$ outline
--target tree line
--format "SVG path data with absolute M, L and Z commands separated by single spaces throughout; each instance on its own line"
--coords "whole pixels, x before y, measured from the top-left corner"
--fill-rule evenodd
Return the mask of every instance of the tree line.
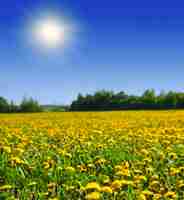
M 32 98 L 23 98 L 23 99 L 20 104 L 20 105 L 15 104 L 12 100 L 9 104 L 8 100 L 3 97 L 0 97 L 0 113 L 19 113 L 24 112 L 22 113 L 31 112 L 39 112 L 43 111 L 42 107 L 39 105 L 38 101 L 37 101 Z
M 0 113 L 11 113 L 39 112 L 46 111 L 50 112 L 51 111 L 55 112 L 64 111 L 88 111 L 123 110 L 130 110 L 153 109 L 180 109 L 184 108 L 184 92 L 177 92 L 173 91 L 165 92 L 163 91 L 159 94 L 157 96 L 154 89 L 148 89 L 141 95 L 129 95 L 123 91 L 117 92 L 106 90 L 100 90 L 92 94 L 87 94 L 85 95 L 79 94 L 77 98 L 68 106 L 58 106 L 54 105 L 50 106 L 48 105 L 44 106 L 40 105 L 38 101 L 37 101 L 32 98 L 25 98 L 24 97 L 19 106 L 12 101 L 10 102 L 3 97 L 0 97 Z
M 85 95 L 79 94 L 76 100 L 73 101 L 70 107 L 71 112 L 72 111 L 95 111 L 106 110 L 130 110 L 151 109 L 175 109 L 184 108 L 184 93 L 182 92 L 176 92 L 172 91 L 166 92 L 163 91 L 159 94 L 157 96 L 154 89 L 148 89 L 141 95 L 129 95 L 127 94 L 123 91 L 115 93 L 116 92 L 106 90 L 102 90 L 98 91 L 93 94 L 87 94 Z

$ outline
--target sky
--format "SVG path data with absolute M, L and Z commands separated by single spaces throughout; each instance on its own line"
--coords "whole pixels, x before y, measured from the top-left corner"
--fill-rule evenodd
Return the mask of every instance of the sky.
M 131 0 L 127 1 L 123 0 L 95 0 L 91 1 L 85 0 L 25 0 L 2 0 L 0 7 L 0 95 L 19 103 L 23 96 L 31 96 L 37 99 L 42 104 L 69 104 L 77 96 L 79 92 L 83 94 L 92 93 L 100 89 L 105 89 L 117 91 L 123 90 L 129 94 L 141 94 L 146 88 L 153 88 L 159 93 L 162 89 L 166 91 L 171 90 L 180 91 L 184 91 L 184 11 L 184 2 L 180 1 L 158 0 L 145 1 L 141 0 Z M 34 40 L 31 34 L 34 22 L 46 15 L 51 16 L 55 16 L 74 28 L 69 42 L 63 46 L 60 46 L 54 49 L 45 49 L 39 44 L 31 43 L 30 40 Z

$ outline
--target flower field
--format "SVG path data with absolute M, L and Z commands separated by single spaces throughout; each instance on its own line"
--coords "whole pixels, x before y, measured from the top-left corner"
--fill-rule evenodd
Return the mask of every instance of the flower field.
M 184 200 L 184 111 L 127 111 L 125 112 L 119 112 L 51 113 L 29 114 L 4 114 L 0 115 L 0 200 L 6 199 L 9 200 L 44 200 L 48 199 L 59 200 L 59 199 L 76 200 L 84 199 L 91 200 L 105 199 L 116 200 L 169 200 L 173 199 Z

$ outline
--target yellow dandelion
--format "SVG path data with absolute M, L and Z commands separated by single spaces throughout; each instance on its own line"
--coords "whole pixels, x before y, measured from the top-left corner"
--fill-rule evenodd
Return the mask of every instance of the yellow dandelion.
M 102 189 L 99 191 L 107 193 L 112 193 L 113 192 L 111 188 L 108 186 L 104 186 L 100 188 Z
M 177 158 L 177 154 L 173 152 L 169 153 L 168 155 L 171 160 L 176 160 Z
M 11 148 L 8 146 L 4 146 L 3 149 L 6 153 L 11 153 Z
M 116 180 L 112 182 L 111 187 L 113 191 L 115 190 L 119 190 L 121 188 L 122 184 L 123 183 L 119 180 Z
M 96 182 L 91 182 L 87 184 L 85 188 L 87 190 L 95 190 L 100 191 L 100 187 L 98 183 Z
M 100 193 L 98 192 L 94 192 L 87 194 L 85 198 L 88 200 L 99 200 L 100 198 Z
M 11 162 L 12 167 L 13 166 L 17 165 L 24 164 L 24 161 L 18 157 L 12 157 L 10 162 Z
M 152 181 L 149 186 L 149 188 L 153 191 L 159 191 L 160 187 L 160 185 L 159 181 L 155 181 L 157 180 L 153 181 Z
M 146 196 L 153 196 L 153 192 L 152 192 L 148 190 L 145 190 L 141 193 L 144 194 Z
M 162 195 L 160 194 L 154 194 L 153 199 L 154 200 L 160 200 L 162 197 Z
M 168 191 L 168 192 L 164 194 L 164 197 L 169 198 L 176 199 L 176 193 L 172 191 Z
M 136 175 L 135 180 L 142 181 L 147 181 L 147 180 L 146 176 L 140 175 L 141 176 L 137 176 Z
M 75 168 L 71 166 L 67 166 L 65 169 L 66 171 L 71 173 L 75 172 Z
M 180 170 L 177 168 L 171 167 L 170 170 L 169 174 L 171 175 L 169 176 L 175 176 L 180 173 Z
M 144 194 L 140 194 L 138 198 L 138 200 L 147 200 L 146 196 Z

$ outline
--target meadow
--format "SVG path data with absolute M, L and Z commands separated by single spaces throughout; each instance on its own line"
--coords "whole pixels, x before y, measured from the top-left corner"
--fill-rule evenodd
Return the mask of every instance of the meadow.
M 6 199 L 9 200 L 57 200 L 61 199 L 74 200 L 96 200 L 100 199 L 119 200 L 175 200 L 184 200 L 184 111 L 129 111 L 121 112 L 117 112 L 80 112 L 23 114 L 0 114 L 0 200 Z

